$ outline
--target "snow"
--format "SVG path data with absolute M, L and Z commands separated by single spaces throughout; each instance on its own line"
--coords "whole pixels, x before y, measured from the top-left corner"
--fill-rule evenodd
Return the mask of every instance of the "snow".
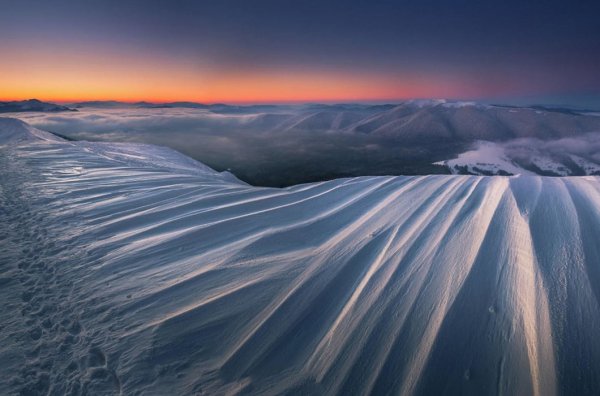
M 532 163 L 538 168 L 545 172 L 549 172 L 552 174 L 562 176 L 568 176 L 572 173 L 569 169 L 562 164 L 552 159 L 547 157 L 534 155 L 530 159 L 531 163 Z
M 455 159 L 436 162 L 435 165 L 444 165 L 448 167 L 452 173 L 465 173 L 461 170 L 466 169 L 470 174 L 479 175 L 487 174 L 488 175 L 522 175 L 533 175 L 533 172 L 527 171 L 507 157 L 504 150 L 504 147 L 500 144 L 484 141 L 479 141 L 474 149 L 461 154 Z
M 439 161 L 434 164 L 438 165 L 447 166 L 450 171 L 455 174 L 490 175 L 532 175 L 537 174 L 553 176 L 572 176 L 574 172 L 571 165 L 575 163 L 575 174 L 592 175 L 600 175 L 600 164 L 594 155 L 598 151 L 594 150 L 598 143 L 598 134 L 589 134 L 567 139 L 541 141 L 536 139 L 515 139 L 504 142 L 498 142 L 480 141 L 476 142 L 473 149 L 460 154 L 457 158 L 449 160 Z
M 444 99 L 413 99 L 405 102 L 405 103 L 419 108 L 435 106 L 445 104 L 448 102 Z
M 0 113 L 27 112 L 53 112 L 76 111 L 70 108 L 52 103 L 41 102 L 41 101 L 34 99 L 19 101 L 14 101 L 6 102 L 0 101 Z
M 596 334 L 600 324 L 600 249 L 600 185 L 598 177 L 481 177 L 477 176 L 357 177 L 278 189 L 251 187 L 172 151 L 154 146 L 63 141 L 14 120 L 0 119 L 0 294 L 5 308 L 0 313 L 0 394 L 384 394 L 597 394 L 600 390 L 600 343 Z M 498 157 L 500 153 L 488 147 L 488 154 Z
M 486 107 L 485 105 L 481 105 L 475 102 L 471 101 L 455 101 L 443 99 L 412 99 L 405 103 L 419 108 L 441 106 L 448 108 L 456 108 L 473 107 L 477 106 L 482 107 Z
M 451 101 L 443 104 L 444 107 L 453 108 L 475 107 L 479 106 L 480 107 L 485 107 L 485 105 L 481 105 L 475 102 L 469 101 Z
M 586 174 L 591 175 L 600 175 L 600 165 L 585 159 L 579 156 L 575 155 L 571 155 L 570 157 L 577 165 L 583 169 Z
M 0 147 L 6 145 L 17 144 L 29 141 L 47 141 L 58 142 L 64 140 L 50 133 L 31 127 L 26 123 L 17 119 L 0 117 L 0 124 L 2 135 L 0 135 Z

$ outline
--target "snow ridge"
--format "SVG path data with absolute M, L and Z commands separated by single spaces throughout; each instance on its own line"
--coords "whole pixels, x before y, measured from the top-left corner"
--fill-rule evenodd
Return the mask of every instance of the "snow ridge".
M 600 392 L 600 343 L 595 330 L 600 328 L 600 248 L 600 186 L 598 177 L 577 178 L 446 176 L 395 177 L 358 177 L 277 189 L 251 187 L 176 155 L 169 156 L 158 148 L 20 138 L 0 147 L 0 188 L 1 293 L 10 304 L 0 315 L 0 367 L 7 381 L 0 383 L 0 393 L 147 394 L 247 393 L 254 394 L 458 394 L 592 394 Z M 6 121 L 0 119 L 0 136 L 13 135 Z

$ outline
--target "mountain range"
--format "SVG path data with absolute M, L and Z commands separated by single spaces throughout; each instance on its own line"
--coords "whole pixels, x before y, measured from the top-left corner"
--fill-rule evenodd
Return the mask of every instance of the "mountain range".
M 255 115 L 248 126 L 268 124 L 272 128 L 283 132 L 300 130 L 357 133 L 390 137 L 408 142 L 434 140 L 472 141 L 476 140 L 503 141 L 516 138 L 531 137 L 546 139 L 566 137 L 584 133 L 600 131 L 600 118 L 593 112 L 559 108 L 549 108 L 540 106 L 522 107 L 478 104 L 473 102 L 455 102 L 443 100 L 413 100 L 394 105 L 333 104 L 279 105 L 253 105 L 243 106 L 186 102 L 151 103 L 147 102 L 128 103 L 115 101 L 98 101 L 78 102 L 64 106 L 32 100 L 17 102 L 0 102 L 0 112 L 35 111 L 47 112 L 64 111 L 86 108 L 183 108 L 205 110 L 216 113 Z
M 58 105 L 53 103 L 43 102 L 36 99 L 28 99 L 30 100 L 16 101 L 0 101 L 0 113 L 27 112 L 52 112 L 73 111 L 77 110 L 70 108 L 66 106 Z
M 63 113 L 61 120 L 75 119 L 78 127 L 72 131 L 60 129 L 55 116 L 52 125 L 39 124 L 65 136 L 77 139 L 104 139 L 103 133 L 81 135 L 80 131 L 88 131 L 86 124 L 99 117 L 112 119 L 102 131 L 102 124 L 92 125 L 115 140 L 115 128 L 124 140 L 168 145 L 220 169 L 232 169 L 238 176 L 252 184 L 281 186 L 347 176 L 369 175 L 450 173 L 484 175 L 536 174 L 550 176 L 585 175 L 597 174 L 600 169 L 600 115 L 591 111 L 535 106 L 521 107 L 440 100 L 413 100 L 395 104 L 324 104 L 235 106 L 223 104 L 206 104 L 190 102 L 152 103 L 145 102 L 127 103 L 112 101 L 78 102 L 65 107 L 35 103 L 48 111 L 74 108 L 80 111 L 76 114 Z M 128 109 L 137 109 L 136 118 L 161 119 L 161 129 L 150 134 L 146 128 L 129 127 Z M 232 157 L 223 146 L 224 141 L 244 143 L 246 149 Z M 30 101 L 21 106 L 22 110 L 32 109 Z M 184 126 L 179 121 L 183 116 L 188 118 Z M 113 121 L 114 117 L 121 117 L 123 124 Z M 170 139 L 174 135 L 186 137 Z

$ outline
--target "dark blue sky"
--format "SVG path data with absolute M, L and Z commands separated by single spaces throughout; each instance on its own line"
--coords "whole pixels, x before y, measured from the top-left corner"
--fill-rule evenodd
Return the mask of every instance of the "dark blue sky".
M 14 64 L 5 65 L 4 76 L 40 81 L 48 77 L 35 67 L 24 66 L 20 76 L 17 64 L 28 65 L 37 54 L 69 92 L 63 96 L 110 96 L 110 90 L 99 90 L 91 80 L 95 77 L 103 79 L 102 88 L 114 81 L 116 97 L 123 96 L 117 85 L 127 84 L 129 76 L 145 76 L 129 88 L 131 98 L 178 97 L 176 87 L 180 87 L 182 99 L 195 99 L 192 88 L 198 91 L 197 99 L 235 99 L 237 91 L 240 101 L 252 101 L 252 92 L 256 91 L 256 101 L 296 99 L 280 91 L 299 90 L 297 100 L 376 99 L 386 100 L 414 96 L 441 96 L 496 99 L 535 98 L 570 101 L 597 97 L 600 87 L 600 1 L 433 1 L 111 1 L 0 1 L 0 49 Z M 40 88 L 40 96 L 59 96 L 59 86 Z M 144 85 L 154 81 L 157 90 L 143 90 Z M 87 85 L 90 95 L 75 89 Z M 23 93 L 36 93 L 30 89 Z

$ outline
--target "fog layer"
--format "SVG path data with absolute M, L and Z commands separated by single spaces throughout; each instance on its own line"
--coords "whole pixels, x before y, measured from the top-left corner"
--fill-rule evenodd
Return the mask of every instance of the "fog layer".
M 13 115 L 37 127 L 72 139 L 98 141 L 142 142 L 171 147 L 220 171 L 229 170 L 241 179 L 253 185 L 274 186 L 286 186 L 307 182 L 361 175 L 389 175 L 435 173 L 447 173 L 444 167 L 430 165 L 435 160 L 446 159 L 449 147 L 439 148 L 427 144 L 407 145 L 392 137 L 337 131 L 328 131 L 321 128 L 300 127 L 290 129 L 281 124 L 297 116 L 296 111 L 250 114 L 216 114 L 209 111 L 197 109 L 129 109 L 81 109 L 77 112 L 55 114 L 33 113 L 22 113 Z M 458 146 L 452 153 L 461 152 Z
M 353 105 L 251 106 L 203 105 L 191 103 L 179 103 L 161 106 L 152 104 L 124 105 L 116 102 L 77 104 L 78 112 L 48 113 L 18 113 L 12 114 L 39 128 L 76 140 L 137 142 L 168 146 L 220 171 L 228 170 L 250 184 L 262 186 L 286 186 L 343 177 L 370 175 L 407 175 L 457 172 L 483 174 L 507 173 L 515 165 L 536 174 L 556 176 L 590 174 L 600 162 L 597 153 L 600 117 L 564 109 L 554 109 L 481 105 L 473 103 L 426 100 L 405 102 L 397 105 Z M 494 142 L 502 147 L 461 158 L 485 163 L 496 162 L 488 153 L 504 153 L 500 159 L 509 165 L 487 167 L 482 173 L 471 162 L 450 165 L 448 161 L 472 149 L 475 142 Z

